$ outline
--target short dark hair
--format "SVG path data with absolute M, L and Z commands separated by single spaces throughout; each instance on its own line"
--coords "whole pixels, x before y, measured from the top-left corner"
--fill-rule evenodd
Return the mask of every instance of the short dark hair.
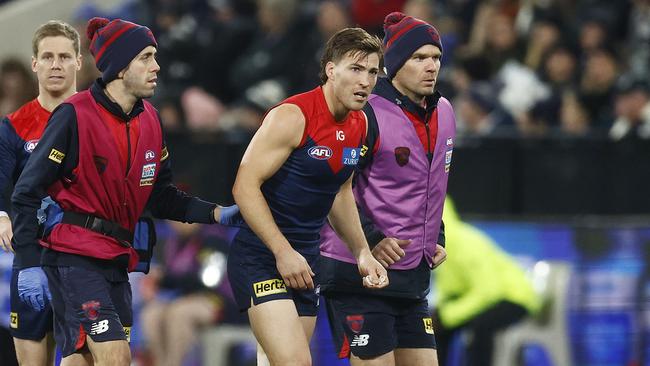
M 40 41 L 47 37 L 52 37 L 61 36 L 70 39 L 73 43 L 73 48 L 78 56 L 80 53 L 80 36 L 76 29 L 67 23 L 59 20 L 52 20 L 38 27 L 34 34 L 32 41 L 33 57 L 38 57 L 38 48 Z
M 383 64 L 383 53 L 381 40 L 376 36 L 371 35 L 363 29 L 359 28 L 344 28 L 335 34 L 327 41 L 324 53 L 321 59 L 321 66 L 319 75 L 323 85 L 328 79 L 325 69 L 328 62 L 337 62 L 350 52 L 362 56 L 366 56 L 374 53 L 378 54 L 380 61 L 380 69 Z

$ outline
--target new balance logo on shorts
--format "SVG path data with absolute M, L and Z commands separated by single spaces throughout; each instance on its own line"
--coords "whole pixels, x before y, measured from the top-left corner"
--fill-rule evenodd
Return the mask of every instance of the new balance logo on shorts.
M 109 328 L 108 320 L 102 320 L 100 321 L 92 324 L 91 326 L 90 335 L 95 335 L 100 334 L 106 332 Z
M 273 279 L 269 280 L 257 282 L 253 284 L 253 289 L 257 298 L 261 297 L 274 294 L 282 293 L 286 293 L 287 291 L 285 284 L 282 279 Z
M 366 334 L 361 334 L 359 335 L 354 335 L 353 339 L 350 345 L 352 347 L 360 347 L 365 346 L 369 343 L 369 339 L 370 335 Z

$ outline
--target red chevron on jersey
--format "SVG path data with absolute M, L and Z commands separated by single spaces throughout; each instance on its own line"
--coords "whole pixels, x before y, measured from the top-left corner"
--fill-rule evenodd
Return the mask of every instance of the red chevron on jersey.
M 46 126 L 51 113 L 41 106 L 41 105 L 36 98 L 24 105 L 16 111 L 7 116 L 18 136 L 27 142 L 40 139 Z
M 308 152 L 309 156 L 317 160 L 326 160 L 333 173 L 337 174 L 345 165 L 357 165 L 359 149 L 366 132 L 366 122 L 362 111 L 351 111 L 343 121 L 339 122 L 335 121 L 326 103 L 322 88 L 317 88 L 309 92 L 287 99 L 284 103 L 294 103 L 300 107 L 306 117 L 304 134 L 300 146 L 308 146 L 313 143 Z

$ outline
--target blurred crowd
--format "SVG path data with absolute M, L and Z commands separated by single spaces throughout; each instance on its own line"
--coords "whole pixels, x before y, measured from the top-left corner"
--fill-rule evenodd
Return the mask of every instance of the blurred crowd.
M 202 134 L 211 133 L 246 139 L 259 125 L 265 111 L 289 95 L 311 89 L 318 84 L 319 57 L 325 41 L 342 27 L 360 26 L 383 38 L 382 20 L 389 12 L 399 10 L 434 24 L 443 36 L 443 64 L 437 88 L 454 103 L 460 135 L 484 137 L 593 137 L 617 140 L 650 139 L 650 0 L 609 1 L 600 0 L 333 0 L 128 0 L 107 14 L 88 4 L 78 9 L 73 20 L 82 30 L 87 19 L 97 15 L 128 19 L 151 26 L 159 43 L 158 56 L 162 69 L 159 75 L 159 86 L 153 101 L 159 109 L 168 134 L 187 132 Z M 0 114 L 5 114 L 34 97 L 36 92 L 28 61 L 9 58 L 0 64 Z M 85 61 L 79 80 L 79 89 L 87 87 L 97 75 L 86 45 L 82 45 Z

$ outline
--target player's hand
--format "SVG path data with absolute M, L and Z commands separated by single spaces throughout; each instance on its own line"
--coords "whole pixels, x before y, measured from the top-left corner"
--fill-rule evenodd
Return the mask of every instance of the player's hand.
M 229 206 L 218 206 L 213 210 L 214 220 L 217 224 L 228 226 L 240 226 L 243 222 L 243 218 L 240 212 L 237 204 Z
M 41 267 L 29 267 L 19 271 L 18 275 L 17 284 L 19 298 L 33 309 L 39 311 L 44 309 L 45 305 L 45 298 L 51 301 L 51 293 L 50 293 L 46 276 Z
M 434 269 L 446 260 L 447 254 L 445 248 L 439 244 L 437 244 L 436 247 L 432 260 L 432 268 L 435 268 Z
M 393 238 L 388 237 L 381 240 L 372 250 L 372 254 L 377 260 L 381 264 L 386 268 L 387 268 L 392 264 L 400 260 L 405 254 L 404 250 L 401 248 L 410 244 L 412 242 L 409 240 L 404 240 Z
M 363 278 L 363 285 L 368 288 L 375 289 L 386 287 L 389 283 L 389 281 L 386 269 L 375 259 L 369 250 L 364 250 L 357 259 L 359 272 Z
M 0 245 L 4 251 L 9 252 L 9 251 L 14 252 L 11 242 L 13 235 L 11 222 L 10 218 L 6 216 L 2 216 L 0 219 Z
M 276 255 L 276 266 L 286 286 L 295 289 L 303 290 L 310 289 L 314 289 L 314 283 L 312 277 L 315 276 L 308 263 L 302 255 L 293 249 L 287 249 Z

